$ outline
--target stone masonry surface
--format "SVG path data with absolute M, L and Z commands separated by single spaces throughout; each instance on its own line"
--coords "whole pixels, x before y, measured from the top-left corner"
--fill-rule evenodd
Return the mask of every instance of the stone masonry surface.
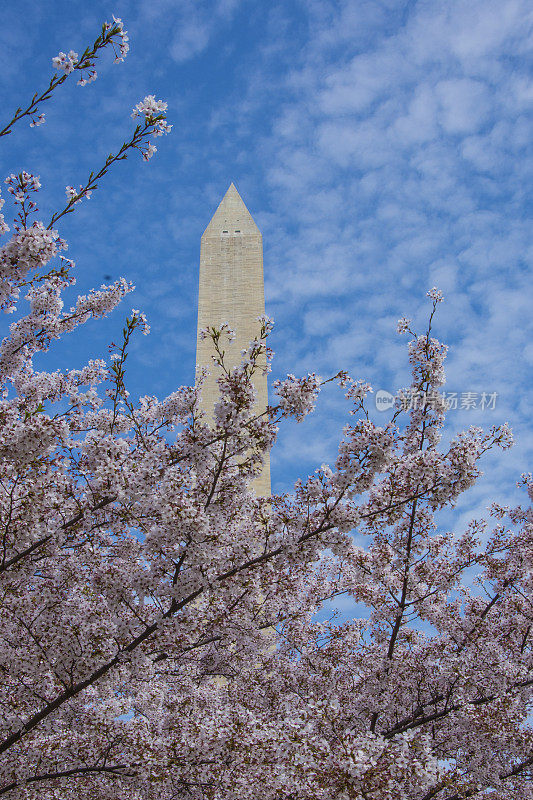
M 206 367 L 210 373 L 204 384 L 202 395 L 203 408 L 210 414 L 219 396 L 216 380 L 221 370 L 213 361 L 213 346 L 209 339 L 201 340 L 199 334 L 201 329 L 227 322 L 236 334 L 236 340 L 224 347 L 227 366 L 235 366 L 240 363 L 242 351 L 259 332 L 260 326 L 257 320 L 265 312 L 263 268 L 262 235 L 232 182 L 201 239 L 197 349 L 196 363 L 198 368 Z M 254 380 L 257 413 L 261 413 L 267 406 L 267 377 L 258 373 Z M 254 482 L 253 486 L 259 496 L 270 495 L 270 464 L 267 458 L 261 475 Z

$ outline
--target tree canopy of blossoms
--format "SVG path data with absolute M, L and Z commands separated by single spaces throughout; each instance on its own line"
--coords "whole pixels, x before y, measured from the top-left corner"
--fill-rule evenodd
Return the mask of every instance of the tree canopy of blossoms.
M 133 288 L 124 278 L 89 292 L 67 309 L 63 297 L 76 278 L 56 224 L 90 193 L 110 168 L 136 148 L 146 160 L 155 151 L 151 138 L 169 132 L 164 103 L 149 95 L 131 113 L 137 124 L 130 139 L 77 189 L 66 187 L 67 203 L 47 224 L 34 219 L 39 178 L 24 171 L 5 180 L 17 217 L 0 254 L 2 309 L 15 317 L 0 347 L 0 406 L 0 797 L 33 800 L 257 800 L 522 800 L 533 797 L 533 732 L 529 722 L 533 682 L 533 520 L 531 508 L 492 506 L 487 520 L 474 520 L 464 531 L 442 530 L 437 517 L 478 479 L 480 459 L 489 448 L 511 446 L 508 427 L 467 430 L 443 448 L 440 439 L 446 408 L 441 396 L 446 350 L 432 335 L 433 317 L 442 295 L 433 289 L 428 329 L 417 335 L 404 317 L 399 330 L 410 335 L 411 391 L 431 399 L 407 413 L 398 406 L 382 428 L 372 423 L 364 402 L 371 387 L 340 372 L 335 378 L 344 390 L 353 421 L 341 432 L 336 461 L 297 483 L 293 492 L 262 499 L 249 487 L 285 418 L 301 419 L 312 410 L 324 381 L 313 374 L 274 383 L 275 402 L 264 415 L 254 412 L 254 376 L 270 356 L 266 342 L 272 323 L 266 318 L 238 368 L 226 369 L 222 352 L 233 334 L 226 325 L 206 331 L 222 369 L 219 400 L 209 423 L 200 405 L 201 385 L 179 388 L 163 400 L 147 395 L 134 402 L 126 389 L 125 363 L 131 335 L 148 329 L 143 313 L 133 310 L 108 361 L 96 358 L 80 369 L 38 372 L 33 361 L 78 326 L 111 312 Z M 77 69 L 83 86 L 95 79 L 94 63 L 102 47 L 114 47 L 118 61 L 127 54 L 127 34 L 116 18 L 81 56 L 72 51 L 52 59 L 59 75 L 0 131 L 5 136 L 25 116 L 33 126 L 43 122 L 40 106 Z M 364 611 L 359 618 L 318 623 L 316 614 L 324 600 L 348 594 Z M 533 480 L 525 474 L 520 481 L 532 498 Z M 353 532 L 367 544 L 356 547 Z

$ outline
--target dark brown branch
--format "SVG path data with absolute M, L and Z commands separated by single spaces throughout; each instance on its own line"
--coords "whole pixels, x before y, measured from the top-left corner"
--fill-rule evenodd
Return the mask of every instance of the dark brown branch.
M 226 459 L 227 445 L 227 436 L 223 442 L 223 451 L 220 457 L 209 494 L 207 498 L 204 506 L 204 510 L 206 510 L 210 504 L 215 492 L 222 470 L 224 464 Z
M 514 777 L 524 770 L 533 765 L 533 754 L 508 771 L 500 773 L 499 778 L 503 780 Z M 458 793 L 442 798 L 442 800 L 463 800 L 476 794 L 484 789 L 490 787 L 483 787 L 480 789 L 465 789 Z M 431 800 L 441 791 L 445 788 L 445 784 L 440 784 L 435 787 L 422 798 L 422 800 Z
M 35 542 L 27 548 L 14 556 L 0 565 L 0 573 L 5 571 L 18 562 L 28 556 L 37 549 L 50 541 L 53 537 L 51 534 Z M 90 513 L 101 509 L 116 500 L 116 496 L 104 498 L 93 507 L 85 511 L 81 511 L 61 526 L 61 530 L 67 530 L 83 519 L 86 513 Z
M 119 777 L 135 777 L 136 772 L 125 772 L 125 770 L 131 769 L 139 765 L 137 764 L 115 764 L 117 765 L 104 766 L 78 767 L 62 771 L 45 773 L 26 778 L 23 783 L 25 784 L 48 780 L 55 780 L 67 777 L 76 777 L 91 774 L 99 774 L 104 773 Z M 0 788 L 0 795 L 4 794 L 24 784 L 15 781 L 10 784 Z
M 416 515 L 417 499 L 414 499 L 410 517 L 410 521 L 406 546 L 406 551 L 404 573 L 402 588 L 402 592 L 391 636 L 387 653 L 387 660 L 392 661 L 395 644 L 400 630 L 405 611 L 409 576 L 414 524 Z M 378 712 L 373 712 L 370 725 L 370 731 L 374 734 L 378 718 Z

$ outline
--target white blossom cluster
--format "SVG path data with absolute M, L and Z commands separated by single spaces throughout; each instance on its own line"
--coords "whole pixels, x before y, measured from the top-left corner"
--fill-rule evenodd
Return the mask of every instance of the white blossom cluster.
M 76 69 L 81 70 L 81 76 L 78 81 L 78 85 L 85 86 L 97 79 L 97 71 L 91 68 L 87 73 L 83 72 L 94 64 L 90 55 L 80 58 L 77 52 L 70 50 L 67 54 L 62 51 L 52 59 L 53 67 L 67 77 Z M 113 23 L 105 22 L 103 28 L 104 35 L 112 34 L 106 43 L 110 42 L 115 50 L 115 63 L 123 62 L 129 50 L 129 39 L 122 20 L 113 16 Z M 98 49 L 105 46 L 106 42 L 99 40 L 94 48 L 92 58 L 94 58 Z M 44 114 L 37 119 L 32 121 L 31 126 L 41 125 L 44 120 Z M 118 44 L 118 52 L 114 45 Z
M 319 392 L 320 392 L 321 380 L 316 374 L 310 373 L 304 378 L 298 378 L 290 373 L 285 380 L 275 380 L 274 385 L 275 396 L 279 397 L 279 406 L 286 415 L 295 417 L 297 421 L 300 421 L 314 409 Z
M 154 95 L 148 95 L 134 107 L 131 116 L 133 119 L 140 118 L 144 119 L 145 125 L 153 125 L 152 135 L 155 137 L 170 133 L 172 126 L 168 123 L 163 115 L 167 108 L 167 103 L 163 101 L 155 99 Z M 157 151 L 157 147 L 150 142 L 147 142 L 146 146 L 142 149 L 141 153 L 144 161 L 148 161 Z
M 45 116 L 44 112 L 39 114 L 32 117 L 32 121 L 30 123 L 30 127 L 38 127 L 45 123 Z
M 119 51 L 115 57 L 115 63 L 119 63 L 123 61 L 127 55 L 130 49 L 129 42 L 129 38 L 125 29 L 122 19 L 113 16 L 113 24 L 105 22 L 105 26 L 106 30 L 110 30 L 113 26 L 118 28 L 119 46 Z
M 19 283 L 23 281 L 31 270 L 37 270 L 45 266 L 57 255 L 66 248 L 66 243 L 59 236 L 58 232 L 52 229 L 46 229 L 42 223 L 37 221 L 33 223 L 31 227 L 17 231 L 8 243 L 0 248 L 0 307 L 12 314 L 15 309 L 15 303 L 19 295 Z
M 9 192 L 13 197 L 15 203 L 21 205 L 25 202 L 29 193 L 38 191 L 41 187 L 39 176 L 34 175 L 23 170 L 20 175 L 10 174 L 5 180 Z
M 58 55 L 52 59 L 52 63 L 55 69 L 62 72 L 67 75 L 74 71 L 75 66 L 78 62 L 79 56 L 74 50 L 70 50 L 68 54 L 60 51 Z
M 5 222 L 5 218 L 3 213 L 1 213 L 1 210 L 5 204 L 5 200 L 2 197 L 0 191 L 0 236 L 9 231 L 9 226 Z
M 132 114 L 132 118 L 144 117 L 147 119 L 153 118 L 166 111 L 168 104 L 163 101 L 155 99 L 154 95 L 148 95 L 134 107 Z
M 90 199 L 92 194 L 92 190 L 87 190 L 82 186 L 77 190 L 72 186 L 69 185 L 65 187 L 65 193 L 69 201 L 73 200 L 75 205 L 81 202 L 82 198 Z

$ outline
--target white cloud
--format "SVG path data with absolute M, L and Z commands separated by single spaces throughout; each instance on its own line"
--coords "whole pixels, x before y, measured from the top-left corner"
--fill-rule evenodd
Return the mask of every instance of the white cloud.
M 193 0 L 181 0 L 179 7 L 179 20 L 175 25 L 169 49 L 171 58 L 178 63 L 183 63 L 200 54 L 206 49 L 214 35 L 219 32 L 220 28 L 229 21 L 243 0 L 218 0 L 206 3 L 198 3 Z
M 490 108 L 489 94 L 487 88 L 483 83 L 466 78 L 441 81 L 435 87 L 436 94 L 439 99 L 441 108 L 440 120 L 446 132 L 453 134 L 462 134 L 474 132 L 485 122 L 489 114 Z
M 320 109 L 327 114 L 342 114 L 362 112 L 385 96 L 389 96 L 391 88 L 398 84 L 412 72 L 412 67 L 403 59 L 393 44 L 390 50 L 384 47 L 369 54 L 365 54 L 355 57 L 347 67 L 333 70 L 324 80 L 324 87 L 319 95 Z
M 212 30 L 212 25 L 209 21 L 198 18 L 181 22 L 177 27 L 170 45 L 170 55 L 178 63 L 184 62 L 202 52 L 208 44 Z
M 408 145 L 433 139 L 437 133 L 437 115 L 438 103 L 432 86 L 423 82 L 415 89 L 406 114 L 398 116 L 393 126 L 394 131 L 401 143 Z

